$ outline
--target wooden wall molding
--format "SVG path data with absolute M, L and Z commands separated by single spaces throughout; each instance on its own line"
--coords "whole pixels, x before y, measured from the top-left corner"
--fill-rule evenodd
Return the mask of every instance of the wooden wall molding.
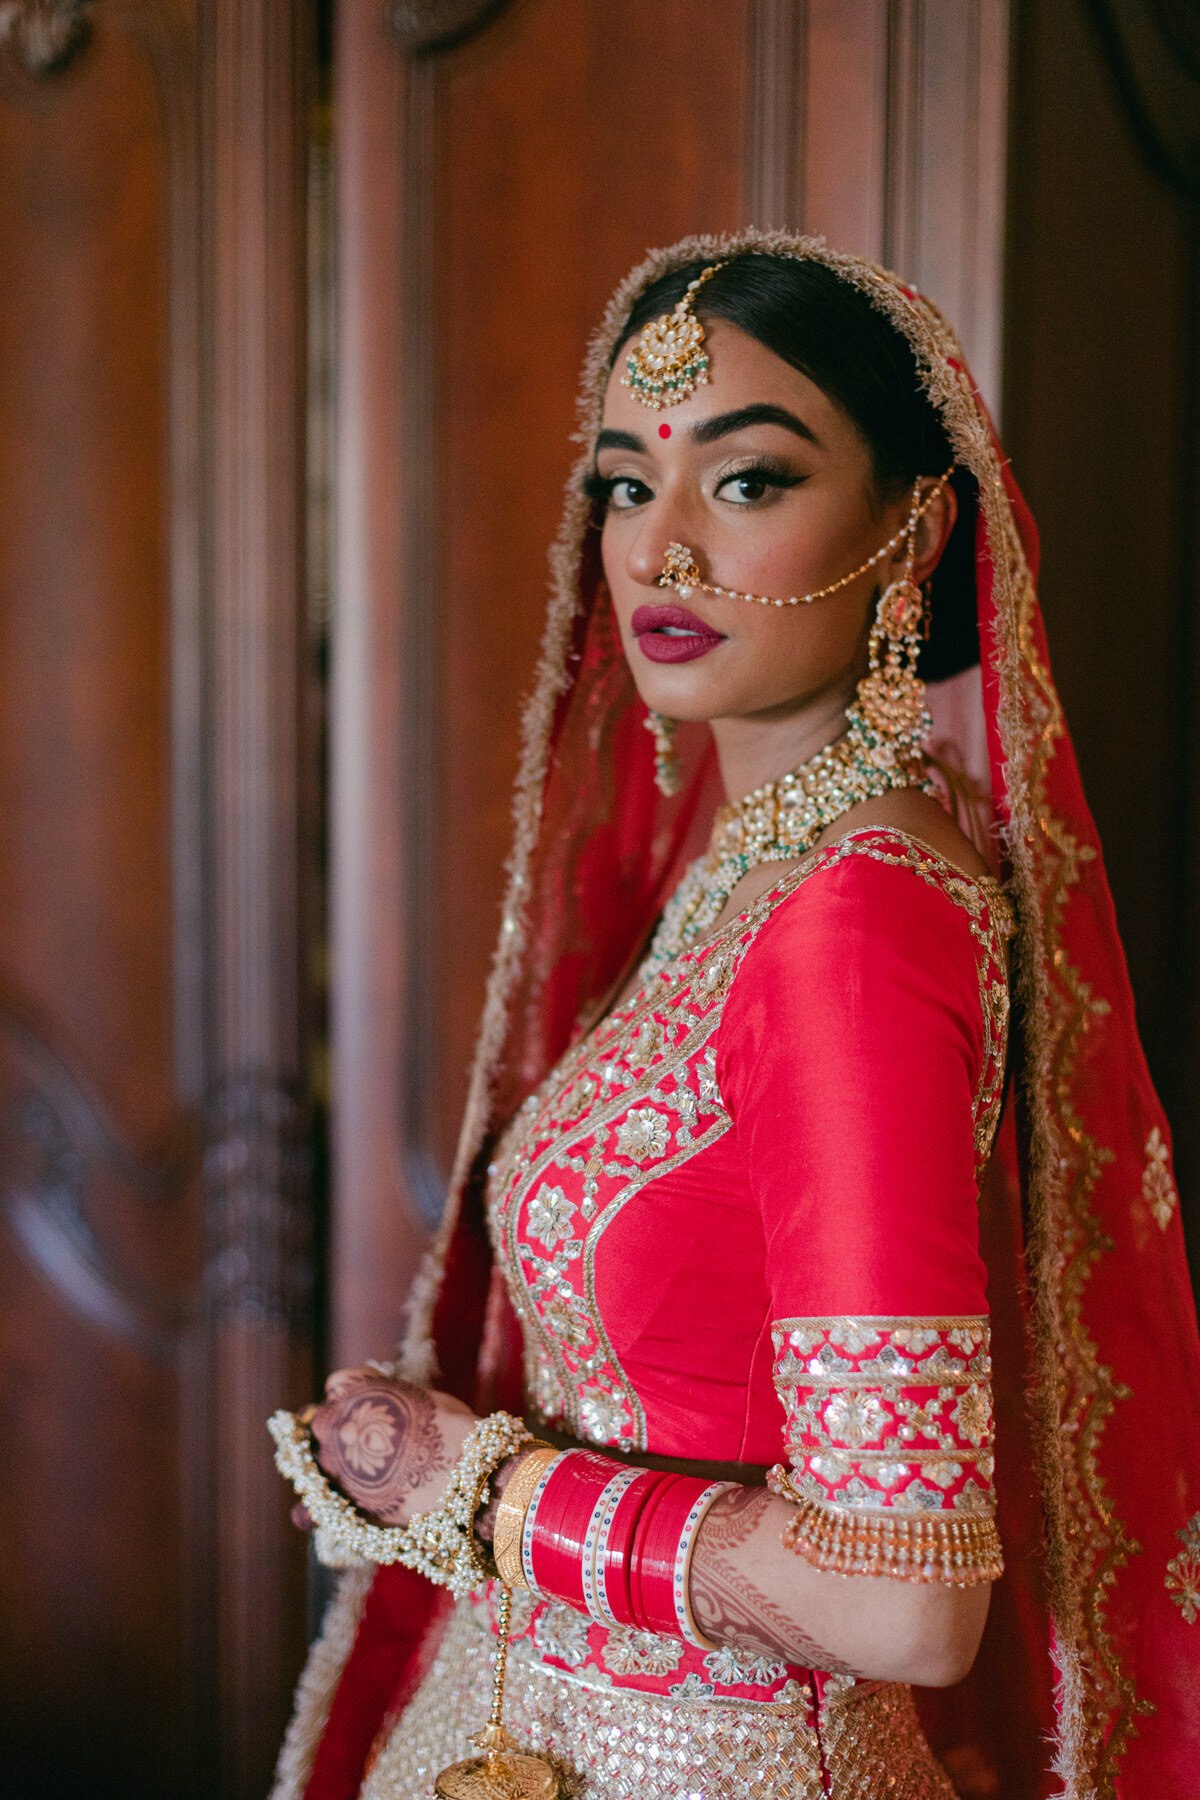
M 463 43 L 487 26 L 513 0 L 393 0 L 385 8 L 385 18 L 404 49 L 410 53 L 427 53 L 441 51 Z
M 278 1081 L 260 1072 L 229 1073 L 210 1097 L 206 1115 L 206 1144 L 203 1161 L 206 1193 L 207 1249 L 203 1278 L 204 1305 L 209 1331 L 222 1331 L 233 1325 L 280 1328 L 306 1339 L 312 1332 L 313 1245 L 310 1195 L 312 1171 L 310 1113 L 302 1098 Z
M 27 75 L 45 77 L 60 72 L 68 66 L 87 44 L 91 29 L 92 0 L 0 0 L 0 49 L 14 65 Z
M 757 0 L 751 15 L 746 186 L 748 215 L 755 224 L 784 226 L 826 236 L 835 246 L 895 268 L 939 302 L 960 333 L 983 393 L 998 409 L 1003 272 L 1009 0 Z
M 431 555 L 429 516 L 431 471 L 420 449 L 429 443 L 432 370 L 427 346 L 430 299 L 420 248 L 430 232 L 432 68 L 428 60 L 379 42 L 375 0 L 349 0 L 339 11 L 335 71 L 338 333 L 335 598 L 331 650 L 331 791 L 332 1089 L 331 1356 L 334 1367 L 377 1354 L 398 1336 L 401 1323 L 397 1271 L 412 1270 L 426 1236 L 420 1179 L 436 1194 L 436 1178 L 419 1151 L 428 1101 L 429 1056 L 413 1055 L 415 1038 L 428 1025 L 429 975 L 422 967 L 428 899 L 414 873 L 410 845 L 429 833 L 428 800 L 436 779 L 431 754 L 430 634 L 414 601 Z M 393 236 L 380 232 L 379 219 L 391 219 Z
M 285 1717 L 303 1618 L 302 1550 L 263 1439 L 264 1420 L 275 1407 L 308 1399 L 313 1378 L 306 1298 L 310 1275 L 303 1091 L 306 1021 L 302 987 L 301 869 L 306 850 L 303 704 L 307 153 L 310 97 L 308 8 L 216 0 L 200 14 L 199 70 L 203 258 L 199 266 L 201 568 L 188 698 L 203 758 L 194 824 L 200 834 L 202 1056 L 205 1154 L 207 1440 L 211 1483 L 214 1695 L 221 1764 L 215 1780 L 224 1800 L 249 1800 L 265 1791 Z
M 176 1209 L 186 1194 L 193 1167 L 192 1146 L 184 1133 L 155 1160 L 142 1157 L 125 1142 L 97 1098 L 23 1010 L 6 1001 L 0 1004 L 0 1206 L 10 1230 L 36 1271 L 70 1307 L 96 1327 L 161 1363 L 176 1360 L 190 1309 L 190 1293 L 171 1293 L 127 1270 L 92 1205 L 93 1190 L 102 1185 L 134 1208 Z
M 750 41 L 748 59 L 749 94 L 747 108 L 746 191 L 747 222 L 762 227 L 800 229 L 804 214 L 805 77 L 808 17 L 807 0 L 755 0 L 750 12 Z

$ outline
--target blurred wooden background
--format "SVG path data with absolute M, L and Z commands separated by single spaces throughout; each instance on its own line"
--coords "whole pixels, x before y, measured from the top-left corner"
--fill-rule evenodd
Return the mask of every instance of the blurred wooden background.
M 0 1408 L 6 1460 L 0 1507 L 0 1745 L 13 1800 L 89 1796 L 245 1800 L 264 1794 L 304 1644 L 305 1570 L 262 1424 L 274 1405 L 305 1400 L 328 1365 L 387 1351 L 445 1180 L 496 918 L 520 698 L 533 666 L 583 346 L 610 288 L 648 245 L 745 222 L 800 225 L 904 270 L 956 320 L 1044 534 L 1044 594 L 1055 664 L 1106 849 L 1152 1067 L 1173 1117 L 1188 1226 L 1199 1241 L 1200 917 L 1200 27 L 1182 0 L 642 0 L 340 0 L 5 0 L 0 12 Z

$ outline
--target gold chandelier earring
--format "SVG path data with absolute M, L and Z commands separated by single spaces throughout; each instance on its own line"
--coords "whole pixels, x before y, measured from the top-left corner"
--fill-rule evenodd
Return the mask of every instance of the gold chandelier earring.
M 919 485 L 915 485 L 906 531 L 906 554 L 903 572 L 884 589 L 879 598 L 869 640 L 868 671 L 858 685 L 856 701 L 846 710 L 849 725 L 868 761 L 878 768 L 890 769 L 922 761 L 923 743 L 933 723 L 926 704 L 926 687 L 916 671 L 921 645 L 928 635 L 928 617 L 925 596 L 914 577 L 916 531 L 928 501 L 922 503 Z
M 681 774 L 674 746 L 677 722 L 650 708 L 644 724 L 653 737 L 655 750 L 655 783 L 659 791 L 667 798 L 678 793 L 681 783 Z

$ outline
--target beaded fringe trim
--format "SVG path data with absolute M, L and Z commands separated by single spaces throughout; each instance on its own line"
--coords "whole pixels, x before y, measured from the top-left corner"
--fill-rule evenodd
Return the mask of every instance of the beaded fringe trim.
M 822 1570 L 848 1575 L 870 1575 L 917 1582 L 941 1582 L 964 1587 L 997 1580 L 1003 1572 L 1002 1550 L 994 1519 L 986 1516 L 961 1517 L 949 1516 L 893 1517 L 878 1514 L 860 1515 L 834 1510 L 813 1500 L 800 1500 L 782 1535 L 783 1545 Z

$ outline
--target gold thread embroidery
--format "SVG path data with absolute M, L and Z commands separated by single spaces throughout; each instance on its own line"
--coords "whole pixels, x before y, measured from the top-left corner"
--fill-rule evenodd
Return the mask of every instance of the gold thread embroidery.
M 1034 1183 L 1042 1204 L 1030 1210 L 1031 1264 L 1040 1274 L 1033 1291 L 1042 1441 L 1039 1461 L 1051 1526 L 1047 1536 L 1047 1564 L 1058 1642 L 1061 1711 L 1082 1751 L 1059 1774 L 1092 1778 L 1098 1800 L 1114 1800 L 1116 1767 L 1141 1713 L 1153 1710 L 1122 1671 L 1106 1618 L 1107 1594 L 1119 1570 L 1140 1548 L 1112 1510 L 1099 1461 L 1099 1443 L 1113 1408 L 1131 1393 L 1101 1361 L 1084 1319 L 1084 1297 L 1095 1263 L 1114 1246 L 1095 1218 L 1090 1196 L 1113 1153 L 1089 1134 L 1072 1101 L 1072 1082 L 1081 1038 L 1110 1011 L 1061 952 L 1062 922 L 1069 894 L 1096 853 L 1049 811 L 1046 799 L 1047 767 L 1064 729 L 1061 702 L 1033 640 L 1033 586 L 1025 573 L 1019 588 L 1016 655 L 1035 692 L 1014 683 L 1014 703 L 1022 712 L 1008 727 L 1023 750 L 1024 795 L 1013 793 L 1013 861 L 1022 866 L 1041 915 L 1024 921 L 1034 941 L 1022 961 L 1033 992 L 1030 1038 L 1033 1059 Z
M 779 1319 L 772 1326 L 775 1384 L 787 1419 L 786 1438 L 795 1474 L 776 1466 L 767 1485 L 798 1508 L 785 1531 L 785 1543 L 819 1567 L 843 1573 L 884 1574 L 903 1579 L 967 1583 L 996 1579 L 1003 1569 L 994 1524 L 994 1457 L 988 1321 L 984 1318 L 854 1317 Z
M 496 1249 L 524 1328 L 526 1388 L 539 1417 L 595 1443 L 646 1449 L 645 1413 L 608 1337 L 594 1290 L 594 1262 L 603 1233 L 641 1190 L 716 1141 L 730 1123 L 717 1090 L 711 1052 L 699 1060 L 719 1027 L 725 1000 L 742 959 L 774 908 L 810 879 L 855 854 L 909 868 L 964 911 L 975 943 L 982 1001 L 986 976 L 1004 978 L 1002 942 L 1009 911 L 996 883 L 969 879 L 903 832 L 875 829 L 851 835 L 792 871 L 713 937 L 659 966 L 627 1002 L 571 1049 L 519 1111 L 489 1170 L 489 1215 Z M 985 1044 L 975 1106 L 976 1149 L 1004 1055 L 1004 1020 L 990 1026 L 984 1007 Z M 585 1177 L 579 1211 L 552 1177 L 565 1168 Z M 599 1200 L 601 1182 L 620 1186 Z M 713 1114 L 712 1122 L 696 1130 L 701 1114 Z
M 1177 1530 L 1175 1535 L 1184 1547 L 1167 1565 L 1165 1585 L 1187 1624 L 1194 1624 L 1200 1615 L 1200 1512 L 1196 1512 L 1184 1527 Z
M 1159 1127 L 1155 1126 L 1150 1133 L 1145 1146 L 1147 1161 L 1142 1180 L 1142 1195 L 1162 1231 L 1167 1231 L 1178 1204 L 1178 1192 L 1170 1170 L 1169 1150 Z

